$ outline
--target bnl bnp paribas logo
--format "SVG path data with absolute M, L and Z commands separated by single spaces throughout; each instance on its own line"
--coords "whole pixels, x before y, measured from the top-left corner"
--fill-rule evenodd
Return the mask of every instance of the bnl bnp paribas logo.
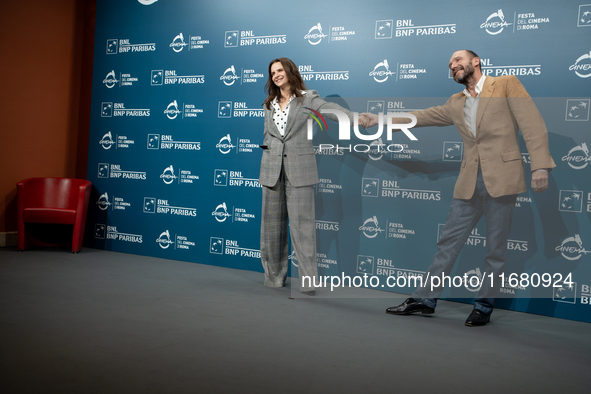
M 586 4 L 584 5 L 579 5 L 579 10 L 577 22 L 577 27 L 591 27 L 591 4 Z
M 590 104 L 591 100 L 589 99 L 567 99 L 565 121 L 589 121 L 589 111 L 591 106 Z
M 215 254 L 224 255 L 222 254 L 233 255 L 243 257 L 248 257 L 260 259 L 260 250 L 245 248 L 239 246 L 238 241 L 226 239 L 224 243 L 224 238 L 214 237 L 210 237 L 210 253 Z
M 582 212 L 583 204 L 583 197 L 584 199 L 583 191 L 565 190 L 560 190 L 559 203 L 559 211 L 566 212 Z
M 391 39 L 392 37 L 394 20 L 378 20 L 377 22 L 376 20 L 375 33 L 375 39 Z
M 507 27 L 513 24 L 506 21 L 502 9 L 497 10 L 499 11 L 493 13 L 489 15 L 485 22 L 480 25 L 480 29 L 485 29 L 488 34 L 493 35 L 497 35 L 501 33 Z
M 253 33 L 253 30 L 247 31 L 226 31 L 224 39 L 224 47 L 229 48 L 231 47 L 246 46 L 273 45 L 286 43 L 286 34 L 258 36 Z
M 108 39 L 106 46 L 106 54 L 111 55 L 119 53 L 130 53 L 152 51 L 156 51 L 156 43 L 148 43 L 134 44 L 130 42 L 130 39 Z
M 463 142 L 455 142 L 445 141 L 443 145 L 443 155 L 442 160 L 445 161 L 457 162 L 461 162 L 463 158 Z
M 174 85 L 184 85 L 201 84 L 205 83 L 205 75 L 202 74 L 182 75 L 177 74 L 177 70 L 151 70 L 151 86 Z
M 219 101 L 218 104 L 218 118 L 231 118 L 232 114 L 232 101 Z
M 569 282 L 563 281 L 565 282 L 558 282 L 554 284 L 553 291 L 553 301 L 572 304 L 576 304 L 576 292 L 577 282 Z
M 218 104 L 218 118 L 231 118 L 232 116 L 237 117 L 253 117 L 260 118 L 264 117 L 264 110 L 259 108 L 248 108 L 247 103 L 245 102 L 219 101 Z
M 385 115 L 381 111 L 378 115 L 378 130 L 373 134 L 362 134 L 359 130 L 359 123 L 358 125 L 359 113 L 353 112 L 353 127 L 354 135 L 359 139 L 365 141 L 371 141 L 371 144 L 351 144 L 345 145 L 319 144 L 319 150 L 332 150 L 353 152 L 360 153 L 380 153 L 402 152 L 405 148 L 400 144 L 391 144 L 375 143 L 376 140 L 381 141 L 384 127 L 384 115 L 386 118 L 387 136 L 387 140 L 391 142 L 393 130 L 401 130 L 410 140 L 417 141 L 417 138 L 408 130 L 416 125 L 417 121 L 416 117 L 410 113 L 388 113 Z M 312 141 L 314 133 L 314 122 L 318 125 L 322 131 L 326 130 L 328 132 L 328 126 L 322 114 L 330 114 L 337 118 L 339 125 L 339 141 L 351 141 L 350 119 L 343 111 L 336 109 L 331 109 L 321 108 L 320 112 L 308 107 L 304 107 L 304 113 L 310 117 L 307 122 L 307 138 Z M 398 121 L 401 119 L 410 119 L 410 123 L 394 123 L 394 117 Z
M 363 274 L 374 275 L 375 258 L 372 256 L 358 255 L 357 258 L 357 273 Z

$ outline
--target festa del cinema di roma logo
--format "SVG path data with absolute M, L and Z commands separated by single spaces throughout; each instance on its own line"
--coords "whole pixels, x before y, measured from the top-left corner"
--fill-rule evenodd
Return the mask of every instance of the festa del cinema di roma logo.
M 327 37 L 327 35 L 323 33 L 322 28 L 320 23 L 318 23 L 318 24 L 312 27 L 305 36 L 304 38 L 312 45 L 319 45 L 323 38 Z
M 582 55 L 576 60 L 574 64 L 569 67 L 569 70 L 575 72 L 575 74 L 581 78 L 587 78 L 591 77 L 591 51 L 588 53 Z
M 362 134 L 359 130 L 358 120 L 359 114 L 354 112 L 353 128 L 355 136 L 361 140 L 366 141 L 374 141 L 380 139 L 383 133 L 384 123 L 384 116 L 386 116 L 387 128 L 387 140 L 392 141 L 392 132 L 396 130 L 401 130 L 411 140 L 415 141 L 419 140 L 408 130 L 416 125 L 417 121 L 416 117 L 412 114 L 408 113 L 378 113 L 378 130 L 373 134 Z M 328 132 L 327 123 L 322 114 L 332 114 L 337 117 L 339 125 L 339 141 L 349 141 L 351 137 L 349 117 L 343 111 L 336 109 L 320 109 L 320 112 L 308 107 L 303 107 L 309 112 L 303 112 L 310 117 L 307 122 L 307 139 L 313 140 L 313 128 L 315 121 L 323 132 L 325 127 Z M 376 149 L 382 149 L 374 144 L 371 147 L 366 144 L 357 144 L 353 146 L 343 146 L 328 144 L 320 144 L 318 149 L 330 149 L 345 150 L 366 153 Z M 393 152 L 400 152 L 404 150 L 404 146 L 400 144 L 391 144 L 386 146 L 382 151 Z M 409 123 L 393 123 L 393 118 L 406 118 L 412 121 Z
M 369 76 L 373 77 L 376 82 L 382 83 L 388 80 L 389 76 L 395 75 L 395 72 L 391 71 L 387 59 L 383 61 L 378 63 L 374 68 L 369 74 Z
M 487 33 L 491 35 L 495 35 L 499 34 L 503 31 L 505 27 L 508 27 L 513 24 L 506 22 L 502 9 L 497 10 L 499 11 L 493 13 L 489 15 L 485 22 L 481 24 L 480 28 L 485 29 Z

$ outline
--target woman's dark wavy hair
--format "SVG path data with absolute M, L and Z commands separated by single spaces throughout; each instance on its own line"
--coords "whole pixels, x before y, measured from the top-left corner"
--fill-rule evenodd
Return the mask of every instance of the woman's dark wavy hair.
M 284 68 L 291 90 L 291 94 L 297 97 L 302 97 L 302 91 L 307 89 L 305 84 L 297 67 L 293 61 L 285 57 L 281 57 L 271 61 L 268 68 L 268 79 L 265 86 L 268 96 L 264 101 L 264 105 L 268 109 L 270 109 L 271 104 L 276 97 L 280 102 L 281 98 L 281 89 L 274 84 L 271 72 L 271 68 L 273 64 L 280 62 Z

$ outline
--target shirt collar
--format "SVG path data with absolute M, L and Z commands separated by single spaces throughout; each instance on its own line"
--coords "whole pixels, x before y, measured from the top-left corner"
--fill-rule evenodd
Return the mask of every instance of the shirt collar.
M 483 87 L 486 76 L 487 75 L 482 75 L 479 81 L 475 87 L 475 92 L 476 90 L 477 97 L 479 97 Z M 463 92 L 464 93 L 466 97 L 472 97 L 471 95 L 466 88 Z
M 278 100 L 276 96 L 272 102 L 272 104 L 278 104 Z M 293 94 L 292 97 L 290 99 L 288 104 L 291 103 L 292 100 L 296 98 L 295 94 L 294 96 Z M 304 95 L 308 92 L 306 91 L 301 91 L 302 95 Z

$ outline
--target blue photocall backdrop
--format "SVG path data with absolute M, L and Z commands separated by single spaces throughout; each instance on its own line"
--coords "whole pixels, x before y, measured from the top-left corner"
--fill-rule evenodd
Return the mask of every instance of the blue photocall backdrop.
M 307 85 L 324 97 L 356 112 L 408 111 L 441 104 L 464 87 L 451 80 L 447 64 L 454 50 L 468 48 L 480 55 L 484 72 L 490 76 L 517 75 L 538 106 L 548 126 L 550 149 L 557 166 L 550 174 L 549 189 L 541 195 L 528 191 L 518 196 L 507 253 L 506 274 L 519 278 L 503 285 L 497 306 L 515 310 L 591 322 L 591 228 L 590 135 L 591 39 L 591 5 L 578 1 L 498 1 L 478 3 L 459 0 L 452 5 L 435 1 L 302 1 L 295 3 L 273 1 L 101 0 L 97 4 L 88 176 L 94 186 L 89 211 L 86 246 L 109 250 L 262 272 L 259 248 L 261 189 L 258 180 L 263 132 L 262 105 L 269 61 L 278 57 L 289 57 L 298 65 Z M 423 274 L 430 265 L 447 212 L 462 159 L 463 143 L 455 127 L 410 129 L 419 141 L 412 141 L 400 132 L 389 141 L 385 132 L 373 141 L 338 141 L 338 123 L 328 121 L 328 131 L 316 128 L 314 142 L 321 181 L 315 186 L 319 275 L 364 276 L 380 281 L 379 289 L 411 294 L 412 287 L 381 287 L 386 281 Z M 451 275 L 480 279 L 486 228 L 481 220 L 472 233 Z M 443 298 L 470 302 L 476 290 L 475 279 L 446 288 Z M 523 162 L 530 182 L 529 157 L 521 140 Z M 292 274 L 297 274 L 297 259 L 292 255 Z M 394 144 L 403 144 L 404 150 L 388 148 Z M 377 126 L 364 133 L 376 133 Z

